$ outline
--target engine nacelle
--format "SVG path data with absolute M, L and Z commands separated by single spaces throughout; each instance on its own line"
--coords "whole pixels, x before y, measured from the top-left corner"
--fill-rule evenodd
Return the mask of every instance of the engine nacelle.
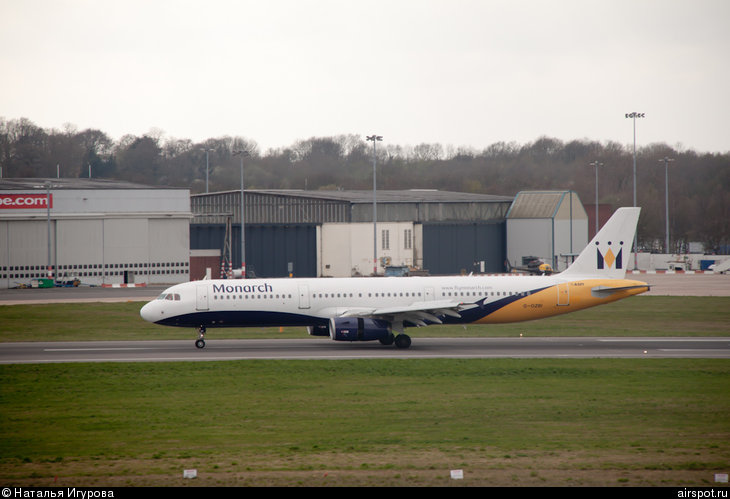
M 309 335 L 314 336 L 330 336 L 329 326 L 307 326 L 307 330 Z
M 381 320 L 358 318 L 331 318 L 329 326 L 329 331 L 331 339 L 338 341 L 363 341 L 386 340 L 392 336 L 392 331 L 390 323 Z

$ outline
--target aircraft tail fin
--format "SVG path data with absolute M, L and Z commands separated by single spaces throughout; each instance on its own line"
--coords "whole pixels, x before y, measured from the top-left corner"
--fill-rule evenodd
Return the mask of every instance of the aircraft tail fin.
M 561 274 L 567 276 L 573 276 L 577 275 L 594 277 L 620 279 L 625 277 L 626 270 L 629 265 L 632 247 L 641 208 L 635 207 L 623 207 L 616 211 L 571 265 Z

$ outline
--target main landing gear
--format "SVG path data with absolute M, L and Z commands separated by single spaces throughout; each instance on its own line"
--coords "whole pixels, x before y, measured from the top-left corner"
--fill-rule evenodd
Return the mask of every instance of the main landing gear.
M 195 345 L 198 349 L 202 349 L 205 347 L 205 343 L 204 336 L 206 332 L 206 328 L 203 326 L 198 327 L 199 338 L 196 340 Z
M 379 340 L 381 344 L 388 346 L 394 344 L 397 348 L 404 349 L 409 348 L 411 344 L 411 339 L 408 335 L 400 333 L 402 334 L 395 335 L 391 334 L 386 337 Z
M 394 343 L 395 341 L 395 346 L 400 349 L 406 349 L 410 347 L 411 343 L 411 339 L 408 335 L 404 334 L 398 334 L 395 338 Z

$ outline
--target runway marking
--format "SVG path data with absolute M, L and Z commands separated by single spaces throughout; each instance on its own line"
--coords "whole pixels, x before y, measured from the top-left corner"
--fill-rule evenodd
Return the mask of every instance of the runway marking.
M 659 351 L 676 352 L 696 352 L 698 351 L 705 352 L 709 349 L 701 348 L 694 348 L 696 349 L 688 348 L 683 349 L 677 348 L 673 349 L 658 349 Z M 711 351 L 720 353 L 721 352 L 730 352 L 730 349 L 711 349 Z
M 83 351 L 81 352 L 90 351 L 115 351 L 138 350 L 153 350 L 158 348 L 144 347 L 108 347 L 106 348 L 69 348 L 49 349 L 45 349 L 42 351 L 49 352 L 64 352 Z
M 728 340 L 724 338 L 710 339 L 687 339 L 689 338 L 681 339 L 660 338 L 656 339 L 636 338 L 635 339 L 629 338 L 622 339 L 621 338 L 617 338 L 613 339 L 599 339 L 596 341 L 605 342 L 724 342 Z

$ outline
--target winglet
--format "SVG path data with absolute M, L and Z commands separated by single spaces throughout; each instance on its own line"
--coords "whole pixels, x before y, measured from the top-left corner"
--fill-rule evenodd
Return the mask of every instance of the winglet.
M 560 275 L 567 276 L 583 276 L 618 279 L 624 278 L 630 259 L 631 251 L 641 208 L 633 207 L 624 207 L 617 210 L 580 254 L 570 267 Z

